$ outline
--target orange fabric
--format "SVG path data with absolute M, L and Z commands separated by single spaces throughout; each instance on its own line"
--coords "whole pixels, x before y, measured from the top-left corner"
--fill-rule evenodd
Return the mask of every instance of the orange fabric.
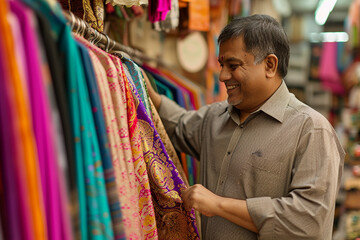
M 27 187 L 28 205 L 29 212 L 30 210 L 33 228 L 34 239 L 38 240 L 47 239 L 47 231 L 44 213 L 44 205 L 42 197 L 42 191 L 39 177 L 39 173 L 35 141 L 32 128 L 31 115 L 30 115 L 26 92 L 23 88 L 15 56 L 15 50 L 14 41 L 10 27 L 7 21 L 8 6 L 6 1 L 0 1 L 0 30 L 4 47 L 4 56 L 7 60 L 9 71 L 9 79 L 4 79 L 9 82 L 10 89 L 14 91 L 11 93 L 14 97 L 15 107 L 14 111 L 16 122 L 14 123 L 15 127 L 16 135 L 19 136 L 19 149 L 23 149 L 19 154 L 19 160 L 24 165 L 20 166 L 24 169 L 25 177 L 25 183 Z
M 196 1 L 191 1 L 189 4 L 189 30 L 205 31 L 209 31 L 210 27 L 210 7 L 209 0 L 198 0 Z

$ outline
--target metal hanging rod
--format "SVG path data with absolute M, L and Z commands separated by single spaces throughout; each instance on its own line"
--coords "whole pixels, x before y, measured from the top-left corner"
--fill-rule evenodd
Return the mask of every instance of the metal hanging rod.
M 134 60 L 146 61 L 147 62 L 152 61 L 159 62 L 159 60 L 145 56 L 141 51 L 119 43 L 109 38 L 107 35 L 100 32 L 93 28 L 85 21 L 77 17 L 71 12 L 63 11 L 65 17 L 70 25 L 71 29 L 75 31 L 78 35 L 79 34 L 92 43 L 96 45 L 102 45 L 105 51 L 110 53 L 115 52 L 119 52 L 117 51 L 123 52 L 128 55 Z

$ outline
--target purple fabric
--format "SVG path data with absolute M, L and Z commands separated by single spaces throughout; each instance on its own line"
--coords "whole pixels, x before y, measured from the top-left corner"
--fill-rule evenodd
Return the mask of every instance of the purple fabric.
M 5 55 L 2 43 L 0 41 L 0 70 L 1 74 L 0 77 L 2 85 L 0 88 L 0 119 L 1 130 L 0 130 L 2 149 L 1 166 L 3 173 L 3 179 L 5 198 L 6 220 L 8 221 L 1 223 L 8 228 L 4 230 L 5 234 L 6 239 L 32 239 L 31 220 L 30 212 L 27 208 L 27 197 L 25 187 L 24 174 L 22 171 L 22 152 L 21 145 L 17 144 L 17 140 L 20 138 L 18 128 L 14 123 L 17 116 L 15 116 L 15 105 L 14 92 L 17 89 L 12 89 L 8 81 L 12 81 L 7 60 L 3 58 Z M 12 29 L 14 34 L 14 39 L 18 39 L 19 29 Z M 12 27 L 19 27 L 19 25 L 11 21 Z M 17 41 L 20 45 L 22 43 L 21 38 Z
M 16 163 L 19 158 L 19 154 L 17 154 L 20 150 L 15 140 L 14 117 L 12 109 L 14 109 L 14 100 L 11 93 L 14 89 L 10 89 L 7 83 L 11 80 L 8 70 L 7 61 L 4 59 L 3 44 L 0 37 L 0 80 L 0 102 L 0 151 L 1 155 L 0 160 L 2 175 L 3 190 L 4 197 L 1 208 L 2 212 L 1 215 L 6 217 L 6 221 L 2 221 L 4 231 L 3 231 L 5 239 L 31 239 L 29 217 L 24 210 L 23 212 L 25 196 L 20 191 L 25 188 L 19 178 L 20 172 L 16 170 Z
M 181 190 L 185 190 L 186 186 L 174 164 L 170 158 L 162 141 L 151 119 L 148 115 L 144 105 L 142 102 L 135 85 L 132 81 L 128 80 L 129 86 L 131 90 L 136 97 L 134 99 L 136 110 L 138 120 L 146 122 L 153 131 L 141 130 L 149 134 L 153 133 L 153 136 L 146 136 L 145 142 L 149 139 L 153 139 L 146 143 L 151 144 L 148 149 L 143 149 L 143 153 L 147 166 L 150 184 L 154 199 L 154 206 L 159 235 L 159 239 L 163 238 L 170 239 L 175 239 L 176 236 L 179 236 L 176 231 L 185 231 L 186 239 L 199 239 L 194 210 L 188 211 L 183 210 L 181 204 L 170 197 L 167 193 L 174 191 L 178 193 L 181 197 Z M 170 231 L 166 231 L 163 226 L 169 224 L 167 221 L 168 217 L 167 214 L 171 215 L 172 213 L 183 216 L 176 219 L 186 219 L 187 224 L 186 225 Z M 164 179 L 159 176 L 157 171 L 162 168 L 171 170 L 162 176 Z M 168 178 L 172 178 L 173 184 L 167 184 L 170 182 Z M 173 203 L 171 204 L 164 204 L 164 197 L 166 202 Z M 157 181 L 152 177 L 156 175 Z M 164 236 L 162 232 L 167 232 Z M 160 181 L 163 184 L 159 184 Z
M 22 33 L 25 40 L 24 45 L 26 60 L 27 81 L 32 117 L 33 128 L 35 136 L 39 163 L 40 174 L 46 217 L 48 235 L 49 239 L 60 240 L 64 239 L 64 234 L 62 230 L 64 224 L 62 221 L 62 212 L 67 210 L 62 208 L 63 204 L 60 202 L 61 196 L 59 177 L 59 172 L 52 133 L 52 120 L 44 86 L 44 81 L 41 70 L 41 59 L 39 53 L 39 46 L 36 34 L 36 29 L 33 28 L 31 23 L 36 21 L 31 11 L 20 3 L 12 1 L 10 4 L 12 10 L 18 18 L 22 28 Z

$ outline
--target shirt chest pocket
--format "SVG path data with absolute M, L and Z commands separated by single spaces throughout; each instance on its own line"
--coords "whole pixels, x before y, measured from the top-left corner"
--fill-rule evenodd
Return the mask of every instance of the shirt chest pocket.
M 250 158 L 245 162 L 243 170 L 242 179 L 244 183 L 245 191 L 248 193 L 246 194 L 249 198 L 251 196 L 255 197 L 260 196 L 267 196 L 274 197 L 278 196 L 283 193 L 284 189 L 284 185 L 286 181 L 286 177 L 282 176 L 283 172 L 283 165 L 281 161 L 277 161 L 273 159 L 269 159 L 265 157 L 259 156 L 256 154 L 252 154 Z
M 279 161 L 274 161 L 273 159 L 269 159 L 265 157 L 263 157 L 253 153 L 250 158 L 246 161 L 246 164 L 245 169 L 247 169 L 251 171 L 259 171 L 259 173 L 268 174 L 273 174 L 277 175 L 280 174 L 282 165 L 283 164 Z

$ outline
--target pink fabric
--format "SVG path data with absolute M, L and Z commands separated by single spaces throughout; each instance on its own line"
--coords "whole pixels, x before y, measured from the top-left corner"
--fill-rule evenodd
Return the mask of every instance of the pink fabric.
M 11 2 L 11 9 L 16 12 L 19 19 L 22 23 L 22 29 L 25 40 L 24 45 L 26 60 L 27 83 L 33 120 L 33 128 L 35 136 L 37 149 L 42 189 L 42 196 L 39 196 L 40 201 L 44 201 L 48 239 L 49 238 L 56 240 L 71 239 L 71 237 L 66 230 L 68 225 L 67 219 L 64 218 L 63 214 L 67 213 L 64 203 L 61 199 L 65 199 L 61 190 L 58 164 L 58 160 L 55 151 L 55 145 L 53 132 L 54 128 L 52 122 L 49 101 L 45 87 L 45 82 L 51 82 L 51 79 L 45 79 L 42 70 L 42 61 L 40 51 L 39 38 L 38 40 L 33 24 L 36 20 L 33 12 L 18 2 Z
M 119 85 L 121 86 L 123 95 L 126 97 L 127 104 L 126 108 L 127 112 L 127 123 L 129 127 L 129 133 L 130 135 L 128 141 L 130 141 L 132 153 L 132 160 L 134 164 L 136 179 L 139 184 L 138 186 L 139 198 L 139 204 L 141 227 L 143 234 L 144 239 L 157 239 L 158 236 L 155 218 L 155 213 L 152 201 L 147 169 L 142 148 L 142 141 L 136 113 L 136 109 L 133 96 L 130 90 L 129 83 L 123 69 L 122 64 L 119 58 L 112 55 L 109 55 L 113 61 L 117 69 L 118 74 L 119 78 Z M 114 94 L 120 94 L 115 92 Z
M 93 46 L 89 46 L 89 54 L 92 60 L 100 93 L 106 124 L 109 140 L 109 146 L 111 153 L 115 174 L 116 181 L 118 188 L 118 193 L 121 205 L 124 226 L 127 239 L 140 239 L 140 221 L 138 217 L 139 211 L 137 186 L 135 183 L 135 177 L 133 165 L 131 167 L 127 159 L 130 150 L 130 147 L 123 144 L 121 138 L 127 135 L 129 133 L 124 129 L 119 127 L 118 121 L 121 121 L 121 116 L 117 117 L 118 109 L 124 106 L 114 104 L 111 93 L 111 89 L 115 89 L 107 82 L 117 82 L 117 77 L 114 71 L 115 67 L 109 58 L 98 49 Z M 103 65 L 108 66 L 106 70 Z
M 153 23 L 155 22 L 164 21 L 168 12 L 171 10 L 171 0 L 159 0 L 155 1 L 149 1 L 148 11 L 149 21 Z
M 322 82 L 323 87 L 331 91 L 335 94 L 339 94 L 341 95 L 345 94 L 345 90 L 343 84 L 342 84 L 340 75 L 336 64 L 337 62 L 336 57 L 337 59 L 337 49 L 336 42 L 323 42 L 322 52 L 319 65 L 319 77 Z

